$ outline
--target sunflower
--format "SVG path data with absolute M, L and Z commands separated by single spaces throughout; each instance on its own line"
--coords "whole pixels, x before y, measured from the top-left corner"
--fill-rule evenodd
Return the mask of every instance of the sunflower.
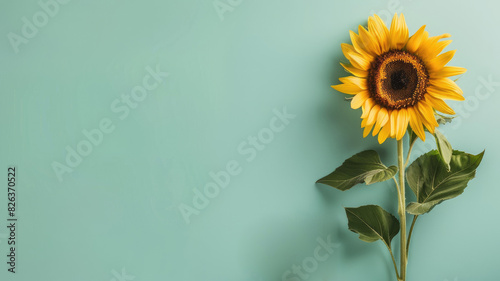
M 352 44 L 341 44 L 342 52 L 348 60 L 349 64 L 340 63 L 344 68 L 353 75 L 339 79 L 342 84 L 332 86 L 335 90 L 352 96 L 351 105 L 353 109 L 362 108 L 362 125 L 364 138 L 372 131 L 373 136 L 378 135 L 378 140 L 381 144 L 389 137 L 399 140 L 403 138 L 409 125 L 419 138 L 425 141 L 424 125 L 429 132 L 434 133 L 438 124 L 434 115 L 435 111 L 451 115 L 456 114 L 443 100 L 464 100 L 463 91 L 449 77 L 466 73 L 466 68 L 446 66 L 455 54 L 454 50 L 441 53 L 451 42 L 451 40 L 440 40 L 451 36 L 447 34 L 430 37 L 423 25 L 413 36 L 409 37 L 409 32 L 403 14 L 398 17 L 395 13 L 389 30 L 379 16 L 375 15 L 368 18 L 368 30 L 359 25 L 358 34 L 350 30 L 350 37 Z

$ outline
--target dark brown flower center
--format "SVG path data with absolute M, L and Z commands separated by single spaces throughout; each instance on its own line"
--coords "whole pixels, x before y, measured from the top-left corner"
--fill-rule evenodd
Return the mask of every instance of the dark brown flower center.
M 428 72 L 423 63 L 418 57 L 405 51 L 397 50 L 392 50 L 377 57 L 371 65 L 368 76 L 369 91 L 371 96 L 377 104 L 388 109 L 399 109 L 413 106 L 421 100 L 426 92 L 429 79 Z

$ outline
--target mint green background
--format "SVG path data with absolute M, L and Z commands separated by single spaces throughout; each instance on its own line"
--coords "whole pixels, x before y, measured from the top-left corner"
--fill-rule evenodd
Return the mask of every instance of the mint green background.
M 486 154 L 477 176 L 462 196 L 442 204 L 418 221 L 411 249 L 408 280 L 498 280 L 500 243 L 498 171 L 495 159 L 499 157 L 497 118 L 500 86 L 494 86 L 489 97 L 478 99 L 474 91 L 483 85 L 481 78 L 500 81 L 498 1 L 335 1 L 319 0 L 305 1 L 245 0 L 220 20 L 211 0 L 70 1 L 16 54 L 6 37 L 9 32 L 21 33 L 22 17 L 30 18 L 41 9 L 35 0 L 17 1 L 0 0 L 0 128 L 1 136 L 0 247 L 0 280 L 110 280 L 123 268 L 136 280 L 279 281 L 284 272 L 313 254 L 317 238 L 330 236 L 340 246 L 307 280 L 396 280 L 383 243 L 364 243 L 348 230 L 343 207 L 377 203 L 395 214 L 396 196 L 392 182 L 358 187 L 346 193 L 313 183 L 342 163 L 344 159 L 364 149 L 377 149 L 387 164 L 395 163 L 395 142 L 391 140 L 379 146 L 373 137 L 361 138 L 360 111 L 351 110 L 341 95 L 329 87 L 345 74 L 338 63 L 342 58 L 340 43 L 349 41 L 348 30 L 365 23 L 369 14 L 404 11 L 411 34 L 425 23 L 432 34 L 452 33 L 454 42 L 448 49 L 459 49 L 451 64 L 465 67 L 470 71 L 458 81 L 470 103 L 454 104 L 463 108 L 460 120 L 442 129 L 455 148 L 477 154 L 486 148 Z M 238 161 L 243 171 L 198 215 L 193 215 L 187 225 L 178 210 L 179 203 L 191 204 L 193 187 L 200 189 L 211 180 L 208 172 L 222 170 L 230 159 Z M 110 118 L 116 128 L 60 183 L 50 164 L 64 161 L 66 147 L 85 139 L 81 130 L 97 128 L 101 118 Z M 6 170 L 10 164 L 18 168 L 18 273 L 14 276 L 6 272 Z M 171 75 L 122 121 L 110 108 L 111 102 L 141 83 L 147 66 L 157 66 Z M 238 145 L 270 124 L 274 109 L 286 108 L 297 117 L 249 162 L 237 150 Z M 434 147 L 431 140 L 418 148 L 422 152 Z M 484 86 L 479 93 L 489 93 Z

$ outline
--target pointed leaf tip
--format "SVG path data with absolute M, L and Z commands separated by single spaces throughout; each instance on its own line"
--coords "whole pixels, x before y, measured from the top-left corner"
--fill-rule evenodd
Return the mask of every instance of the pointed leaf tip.
M 450 168 L 450 163 L 453 152 L 451 144 L 450 144 L 446 138 L 441 132 L 436 129 L 434 135 L 435 138 L 438 151 L 447 169 L 447 171 L 450 171 L 451 167 Z

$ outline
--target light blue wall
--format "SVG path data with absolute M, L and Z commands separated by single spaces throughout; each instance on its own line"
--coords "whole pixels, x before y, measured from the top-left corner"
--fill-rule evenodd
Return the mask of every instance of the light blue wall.
M 498 118 L 500 70 L 498 2 L 382 0 L 378 1 L 219 0 L 232 8 L 219 15 L 212 0 L 78 1 L 48 7 L 53 16 L 48 15 L 36 0 L 16 1 L 0 0 L 0 115 L 2 183 L 6 183 L 7 167 L 16 165 L 18 185 L 17 204 L 17 275 L 7 273 L 6 199 L 0 200 L 0 280 L 119 280 L 153 280 L 258 281 L 282 280 L 283 273 L 304 262 L 312 267 L 315 250 L 325 259 L 309 272 L 306 280 L 395 280 L 391 262 L 382 243 L 364 244 L 348 229 L 343 206 L 354 207 L 364 204 L 378 204 L 396 214 L 396 195 L 392 182 L 358 187 L 345 193 L 313 183 L 358 151 L 377 148 L 386 164 L 396 163 L 394 140 L 378 145 L 374 137 L 363 139 L 358 111 L 351 110 L 340 94 L 329 87 L 345 74 L 338 63 L 342 58 L 340 43 L 349 41 L 348 31 L 364 23 L 374 11 L 384 16 L 403 11 L 412 34 L 424 23 L 432 35 L 451 33 L 454 41 L 449 48 L 459 50 L 450 65 L 462 66 L 470 70 L 457 81 L 469 102 L 452 104 L 461 114 L 455 123 L 441 129 L 455 148 L 476 154 L 486 149 L 485 157 L 476 177 L 461 197 L 442 204 L 418 221 L 410 250 L 409 281 L 497 280 L 500 272 L 498 254 L 500 247 L 498 168 L 495 159 L 500 156 Z M 184 204 L 193 207 L 194 189 L 215 188 L 210 172 L 229 171 L 227 187 L 214 192 L 186 222 L 178 208 Z M 55 161 L 66 166 L 67 148 L 85 151 L 89 144 L 83 130 L 95 133 L 91 151 L 77 163 L 59 180 L 53 168 Z M 250 143 L 252 136 L 259 136 L 269 142 L 256 149 Z M 30 30 L 22 17 L 41 26 Z M 133 90 L 139 101 L 125 103 Z M 278 117 L 285 109 L 290 116 L 284 121 Z M 0 198 L 6 198 L 6 185 L 0 189 Z M 332 242 L 331 249 L 320 248 L 328 240 Z M 419 146 L 422 153 L 434 145 L 429 141 L 429 146 Z M 485 88 L 485 79 L 496 82 Z M 159 71 L 156 81 L 149 73 Z

